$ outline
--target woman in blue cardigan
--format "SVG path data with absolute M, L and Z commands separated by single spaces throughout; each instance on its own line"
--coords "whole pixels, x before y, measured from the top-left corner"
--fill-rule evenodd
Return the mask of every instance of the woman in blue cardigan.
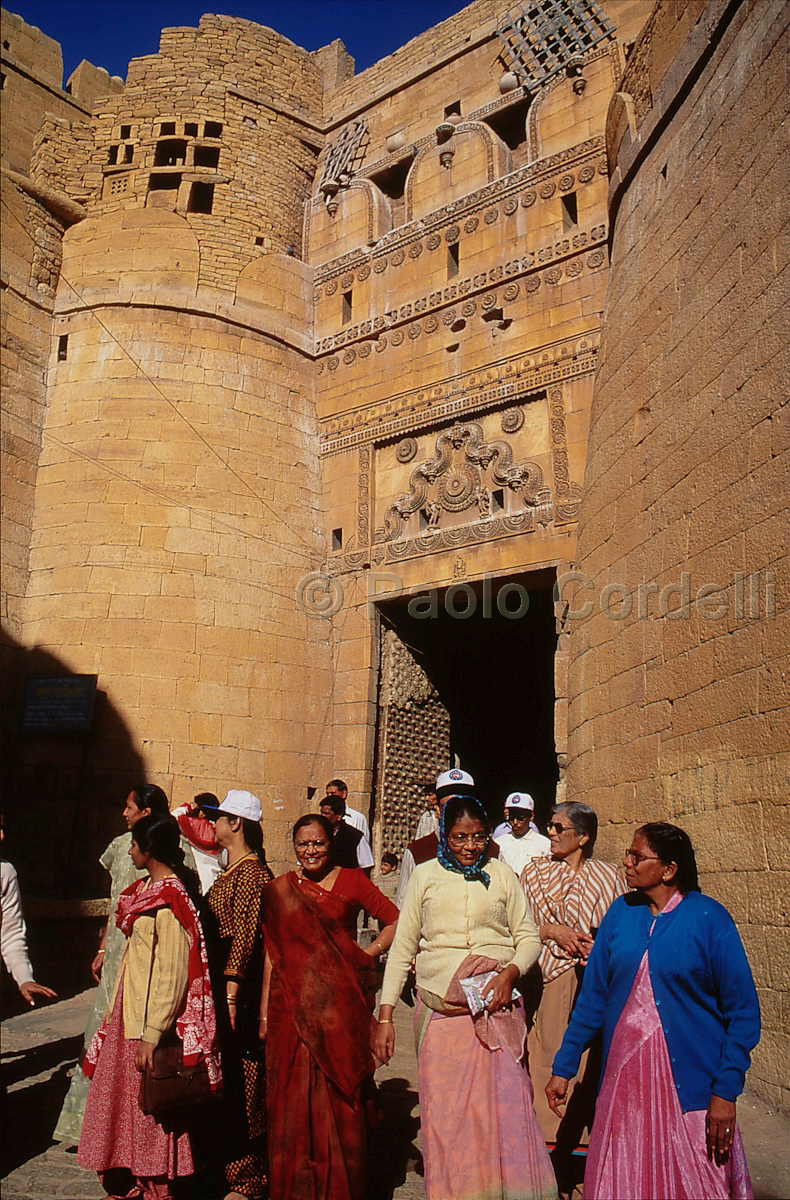
M 722 905 L 699 892 L 694 852 L 686 832 L 668 823 L 650 823 L 637 830 L 625 855 L 626 881 L 634 891 L 615 900 L 604 918 L 587 965 L 584 983 L 545 1091 L 550 1105 L 558 1114 L 584 1049 L 598 1031 L 603 1033 L 604 1070 L 591 1135 L 583 1200 L 654 1200 L 696 1200 L 703 1195 L 711 1200 L 747 1200 L 753 1195 L 736 1118 L 736 1104 L 760 1030 L 759 1004 L 747 958 L 734 922 Z

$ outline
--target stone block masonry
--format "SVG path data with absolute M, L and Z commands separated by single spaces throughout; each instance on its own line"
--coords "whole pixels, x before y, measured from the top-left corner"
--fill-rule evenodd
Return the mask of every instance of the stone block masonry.
M 568 795 L 587 798 L 605 818 L 600 853 L 617 858 L 635 822 L 665 817 L 688 829 L 697 850 L 704 888 L 724 902 L 739 922 L 760 991 L 766 1028 L 751 1071 L 750 1085 L 775 1104 L 787 1104 L 788 1031 L 780 1014 L 790 1003 L 786 956 L 776 950 L 787 934 L 785 851 L 790 831 L 790 724 L 787 706 L 790 581 L 788 546 L 787 362 L 786 186 L 780 164 L 787 159 L 788 97 L 786 82 L 789 13 L 785 4 L 744 2 L 734 10 L 721 4 L 697 5 L 657 6 L 619 88 L 638 100 L 627 137 L 607 145 L 611 164 L 612 268 L 590 429 L 589 456 L 576 564 L 589 578 L 596 607 L 588 621 L 570 622 Z M 597 604 L 603 588 L 613 582 L 633 599 L 633 609 L 616 622 Z M 663 616 L 656 593 L 669 585 Z

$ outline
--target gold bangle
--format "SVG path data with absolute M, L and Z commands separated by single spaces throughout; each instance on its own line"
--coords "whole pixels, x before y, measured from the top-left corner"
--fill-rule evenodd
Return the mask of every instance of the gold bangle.
M 384 1023 L 393 1024 L 392 1020 L 388 1018 L 380 1018 L 379 1016 L 378 1021 L 379 1025 L 380 1024 Z

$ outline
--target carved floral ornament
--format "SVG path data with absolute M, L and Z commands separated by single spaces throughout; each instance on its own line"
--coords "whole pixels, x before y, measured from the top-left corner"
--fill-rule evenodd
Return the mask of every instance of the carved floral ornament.
M 428 410 L 434 425 L 450 420 L 463 420 L 508 401 L 512 405 L 522 394 L 594 371 L 600 331 L 592 330 L 584 337 L 568 339 L 529 355 L 522 356 L 494 369 L 467 373 L 427 389 L 414 389 L 393 400 L 379 402 L 359 410 L 322 421 L 322 455 L 343 452 L 352 446 L 392 437 L 411 435 L 417 425 L 425 425 Z M 434 313 L 422 320 L 426 333 L 436 332 L 439 322 Z M 384 350 L 388 335 L 382 335 L 378 341 L 361 345 L 372 345 L 377 352 Z M 324 360 L 318 364 L 319 373 L 324 364 Z M 333 355 L 336 368 L 339 359 Z
M 356 341 L 373 336 L 384 343 L 375 345 L 378 351 L 388 344 L 383 337 L 384 331 L 405 323 L 428 309 L 437 308 L 473 293 L 481 295 L 480 306 L 484 313 L 501 302 L 494 292 L 482 293 L 486 287 L 510 277 L 520 278 L 523 282 L 506 285 L 502 295 L 506 303 L 518 299 L 521 286 L 526 297 L 539 290 L 543 278 L 550 284 L 557 284 L 563 277 L 563 266 L 541 270 L 547 263 L 568 260 L 564 274 L 569 278 L 577 276 L 585 269 L 582 260 L 586 252 L 594 247 L 585 257 L 588 270 L 597 270 L 605 264 L 606 256 L 601 244 L 607 233 L 606 225 L 601 224 L 560 239 L 549 245 L 530 250 L 525 254 L 437 290 L 415 298 L 409 303 L 322 337 L 315 345 L 315 354 L 325 354 Z M 338 280 L 334 278 L 325 283 L 324 289 L 327 295 L 336 293 Z M 424 327 L 427 333 L 437 326 L 426 321 Z M 447 232 L 454 236 L 457 226 Z M 411 337 L 420 336 L 416 331 Z M 401 344 L 393 339 L 393 345 Z
M 408 491 L 399 496 L 386 510 L 383 527 L 376 530 L 374 540 L 377 544 L 393 542 L 403 536 L 407 520 L 416 512 L 422 511 L 427 521 L 427 534 L 441 526 L 443 513 L 473 512 L 472 521 L 489 521 L 492 517 L 492 488 L 506 489 L 520 497 L 524 510 L 534 510 L 539 524 L 548 525 L 553 519 L 552 491 L 544 486 L 541 468 L 535 462 L 515 463 L 511 446 L 505 441 L 484 442 L 482 427 L 477 422 L 456 423 L 436 436 L 434 457 L 419 464 L 411 472 Z M 410 438 L 404 440 L 395 452 L 397 460 L 406 464 L 416 453 L 416 441 Z M 461 537 L 455 528 L 446 531 L 449 536 Z

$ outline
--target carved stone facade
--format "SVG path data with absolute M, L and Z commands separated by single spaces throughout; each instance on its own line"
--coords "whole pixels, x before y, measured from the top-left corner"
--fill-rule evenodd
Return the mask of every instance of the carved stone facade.
M 492 813 L 511 789 L 536 787 L 540 820 L 557 794 L 594 800 L 602 821 L 601 849 L 612 856 L 636 820 L 677 816 L 699 839 L 706 886 L 732 908 L 760 970 L 768 1029 L 756 1084 L 779 1103 L 787 968 L 772 878 L 784 865 L 767 832 L 786 828 L 788 738 L 779 615 L 786 614 L 784 377 L 779 369 L 784 186 L 778 164 L 788 89 L 782 89 L 788 7 L 777 0 L 680 0 L 651 9 L 641 0 L 478 0 L 359 75 L 339 42 L 310 54 L 254 22 L 206 14 L 197 28 L 165 29 L 158 52 L 132 61 L 125 83 L 84 62 L 63 90 L 58 46 L 14 16 L 3 14 L 3 494 L 8 743 L 16 752 L 8 799 L 19 815 L 20 867 L 43 898 L 64 878 L 85 890 L 128 787 L 147 776 L 181 802 L 199 791 L 247 786 L 263 799 L 268 855 L 279 870 L 291 864 L 288 827 L 333 774 L 349 780 L 353 805 L 371 810 L 377 849 L 402 847 L 417 814 L 418 784 L 454 756 L 474 761 Z M 96 674 L 100 701 L 83 765 L 79 746 L 16 736 L 25 678 L 32 674 Z M 724 569 L 733 574 L 733 624 L 665 623 L 602 611 L 613 595 L 640 614 L 639 586 L 672 586 L 676 567 L 706 586 Z M 90 819 L 79 847 L 55 837 L 46 864 L 36 857 L 36 830 L 62 827 L 65 793 Z M 778 620 L 743 624 L 743 587 L 757 572 Z M 572 585 L 552 609 L 550 587 L 571 568 L 593 616 L 574 625 Z M 443 614 L 433 625 L 409 607 L 422 594 Z M 474 745 L 483 724 L 492 745 Z

